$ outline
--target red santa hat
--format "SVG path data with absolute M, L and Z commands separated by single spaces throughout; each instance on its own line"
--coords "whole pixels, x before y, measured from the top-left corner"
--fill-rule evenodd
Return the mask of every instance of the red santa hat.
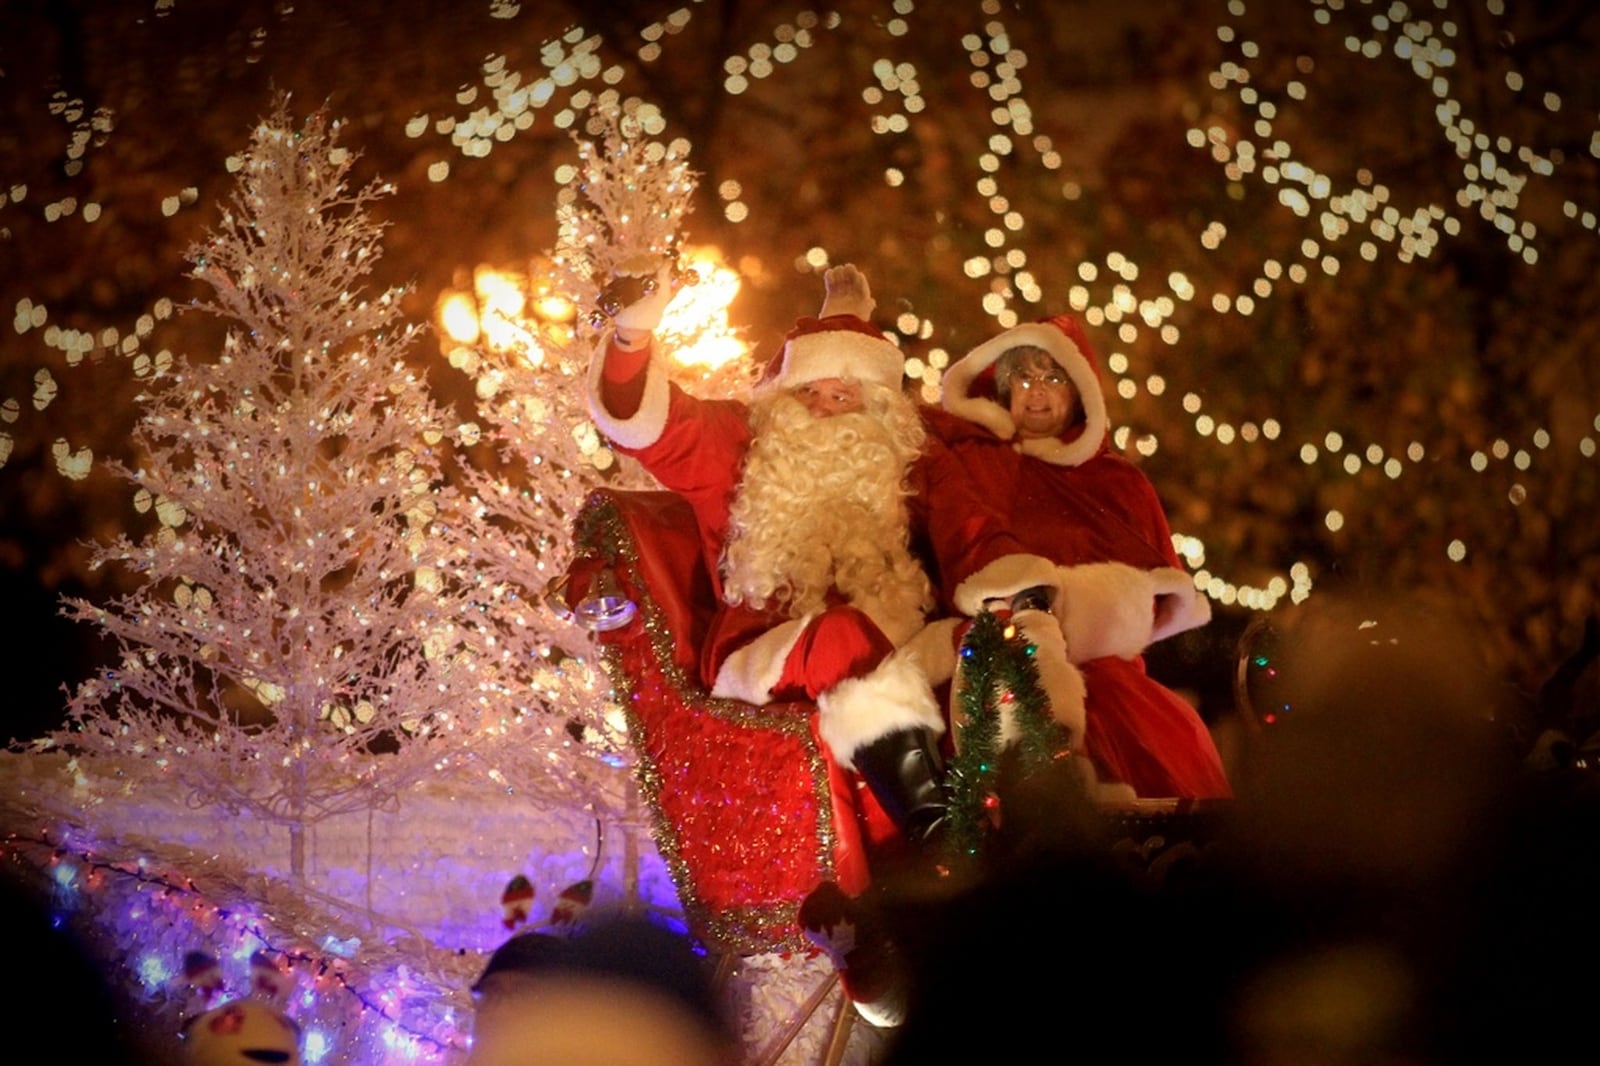
M 900 349 L 872 324 L 853 315 L 841 314 L 818 318 L 803 317 L 787 335 L 774 378 L 780 388 L 794 388 L 816 380 L 834 378 L 880 383 L 899 390 L 904 374 L 904 356 Z

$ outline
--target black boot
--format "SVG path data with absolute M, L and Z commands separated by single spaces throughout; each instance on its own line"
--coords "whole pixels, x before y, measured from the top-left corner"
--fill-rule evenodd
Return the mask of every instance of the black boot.
M 851 760 L 881 807 L 916 850 L 934 859 L 943 841 L 943 828 L 949 804 L 945 783 L 945 767 L 935 736 L 925 728 L 909 728 L 890 733 L 855 750 Z

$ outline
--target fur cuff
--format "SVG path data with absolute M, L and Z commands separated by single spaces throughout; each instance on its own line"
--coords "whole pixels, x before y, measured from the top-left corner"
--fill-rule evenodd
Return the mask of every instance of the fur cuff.
M 1111 655 L 1130 660 L 1139 655 L 1152 639 L 1157 591 L 1151 572 L 1120 563 L 1104 562 L 1060 568 L 1060 593 L 1053 608 L 1065 637 L 1069 659 L 1076 664 Z
M 602 402 L 602 377 L 605 357 L 611 346 L 611 337 L 608 332 L 590 363 L 585 382 L 585 396 L 590 417 L 602 434 L 619 447 L 637 449 L 655 443 L 664 431 L 670 400 L 667 375 L 653 346 L 639 409 L 629 418 L 618 418 L 606 409 Z
M 1212 615 L 1209 597 L 1196 589 L 1192 575 L 1175 567 L 1151 572 L 1157 601 L 1155 618 L 1150 641 L 1154 643 L 1180 633 L 1208 624 Z
M 770 702 L 772 688 L 781 678 L 786 660 L 812 616 L 808 616 L 779 624 L 744 645 L 727 657 L 719 668 L 711 692 L 711 696 L 735 699 L 758 705 Z
M 928 679 L 918 670 L 914 656 L 892 654 L 866 676 L 844 680 L 822 694 L 817 701 L 819 710 L 818 731 L 839 764 L 847 769 L 854 769 L 853 754 L 862 747 L 886 735 L 909 728 L 927 728 L 937 735 L 944 732 L 944 722 Z
M 975 616 L 983 609 L 985 601 L 992 598 L 1009 599 L 1018 592 L 1039 585 L 1058 586 L 1058 566 L 1041 556 L 1022 554 L 1013 554 L 997 558 L 960 582 L 954 591 L 954 601 L 957 608 L 968 616 Z

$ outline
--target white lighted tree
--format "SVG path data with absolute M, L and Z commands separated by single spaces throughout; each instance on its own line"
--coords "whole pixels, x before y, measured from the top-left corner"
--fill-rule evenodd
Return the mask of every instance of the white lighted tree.
M 610 784 L 600 766 L 621 767 L 629 761 L 622 716 L 598 664 L 591 635 L 549 595 L 572 559 L 571 520 L 587 495 L 597 487 L 642 488 L 655 484 L 635 463 L 619 461 L 587 417 L 582 379 L 606 326 L 606 310 L 636 294 L 666 264 L 695 290 L 675 303 L 660 331 L 676 353 L 716 350 L 722 357 L 744 351 L 725 324 L 731 274 L 693 263 L 679 248 L 695 182 L 684 142 L 658 143 L 659 116 L 646 106 L 605 94 L 577 135 L 578 164 L 562 167 L 558 206 L 559 238 L 535 278 L 480 273 L 460 342 L 448 353 L 452 364 L 473 378 L 480 421 L 465 428 L 467 440 L 482 439 L 481 462 L 464 466 L 450 535 L 462 568 L 477 576 L 473 593 L 482 623 L 478 656 L 494 679 L 477 694 L 478 718 L 486 732 L 527 734 L 529 743 L 495 748 L 496 773 L 516 774 L 517 750 L 536 761 L 510 782 L 538 792 L 578 786 L 603 799 Z M 748 367 L 737 360 L 719 364 L 716 357 L 677 363 L 675 373 L 697 379 L 702 394 L 748 385 Z M 554 759 L 540 735 L 591 759 Z
M 120 649 L 119 663 L 80 685 L 69 701 L 69 724 L 50 741 L 80 754 L 120 758 L 130 772 L 182 781 L 196 801 L 279 821 L 289 827 L 292 871 L 303 873 L 305 825 L 324 817 L 385 803 L 432 764 L 457 730 L 451 712 L 474 681 L 451 580 L 431 532 L 437 517 L 446 423 L 403 356 L 421 328 L 401 323 L 397 288 L 367 298 L 358 286 L 380 254 L 381 225 L 368 212 L 386 185 L 346 186 L 355 155 L 338 144 L 340 123 L 319 112 L 295 124 L 281 95 L 241 155 L 229 161 L 239 184 L 219 226 L 189 252 L 191 275 L 214 290 L 198 307 L 225 320 L 228 330 L 220 356 L 150 368 L 134 439 L 141 466 L 117 466 L 151 525 L 138 539 L 125 535 L 97 549 L 95 564 L 129 568 L 143 580 L 136 590 L 104 604 L 67 599 L 65 614 L 101 627 Z

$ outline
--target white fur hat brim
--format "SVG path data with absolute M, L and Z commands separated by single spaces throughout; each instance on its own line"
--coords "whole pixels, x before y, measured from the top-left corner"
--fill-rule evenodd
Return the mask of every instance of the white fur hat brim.
M 853 328 L 827 328 L 812 331 L 791 333 L 785 345 L 777 382 L 782 388 L 793 388 L 814 381 L 832 378 L 879 383 L 898 390 L 904 377 L 904 355 L 894 343 L 880 335 L 876 336 Z

